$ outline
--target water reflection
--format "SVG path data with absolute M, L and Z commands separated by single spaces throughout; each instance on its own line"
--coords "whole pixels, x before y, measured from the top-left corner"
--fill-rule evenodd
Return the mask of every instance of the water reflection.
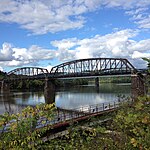
M 13 91 L 8 94 L 7 92 L 7 94 L 3 93 L 0 94 L 0 114 L 5 113 L 3 112 L 8 112 L 13 113 L 20 112 L 22 109 L 23 108 L 30 105 L 31 106 L 35 106 L 37 104 L 41 103 L 45 103 L 44 96 L 43 97 L 43 92 L 21 92 Z
M 65 91 L 60 90 L 59 93 L 58 91 L 55 98 L 56 106 L 65 109 L 71 109 L 88 106 L 91 105 L 99 104 L 101 103 L 114 101 L 118 101 L 118 97 L 122 94 L 122 95 L 129 96 L 130 94 L 130 85 L 128 84 L 124 85 L 110 84 L 101 84 L 98 90 L 95 86 L 83 86 L 67 89 L 62 89 Z
M 77 108 L 83 106 L 87 106 L 100 103 L 114 101 L 118 100 L 118 95 L 121 94 L 126 95 L 130 95 L 130 85 L 124 85 L 118 84 L 120 85 L 114 84 L 101 84 L 98 89 L 95 87 L 91 85 L 87 86 L 83 86 L 68 88 L 63 88 L 57 89 L 57 91 L 55 94 L 55 102 L 57 107 L 60 107 L 66 109 L 72 109 Z M 0 93 L 0 114 L 1 114 L 7 111 L 11 113 L 19 112 L 21 109 L 29 105 L 33 106 L 40 103 L 46 103 L 45 99 L 44 98 L 44 93 L 43 91 L 33 92 L 35 91 L 21 92 L 17 91 L 13 91 L 9 93 L 11 94 L 4 94 Z

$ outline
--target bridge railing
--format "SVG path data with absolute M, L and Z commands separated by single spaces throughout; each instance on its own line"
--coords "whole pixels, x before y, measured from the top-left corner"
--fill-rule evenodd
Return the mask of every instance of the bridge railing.
M 85 116 L 89 116 L 94 114 L 98 114 L 108 112 L 111 110 L 115 110 L 115 109 L 119 108 L 122 103 L 126 101 L 119 102 L 115 101 L 111 101 L 113 102 L 107 102 L 93 105 L 85 106 L 69 110 L 61 109 L 60 112 L 58 108 L 58 110 L 53 119 L 53 120 L 45 122 L 47 123 L 43 125 L 40 123 L 44 120 L 39 120 L 37 127 L 38 128 L 39 128 L 49 125 L 56 125 L 56 124 L 58 125 L 62 123 L 64 123 L 71 120 L 79 119 Z M 132 103 L 132 100 L 131 100 L 129 101 L 128 102 L 128 103 Z
M 36 129 L 52 125 L 52 126 L 56 125 L 61 126 L 62 123 L 68 122 L 72 120 L 73 122 L 75 119 L 80 120 L 81 118 L 81 121 L 83 117 L 86 117 L 91 116 L 95 114 L 95 115 L 102 114 L 111 110 L 115 110 L 115 109 L 119 108 L 122 102 L 106 102 L 108 103 L 103 103 L 94 105 L 90 105 L 85 107 L 81 107 L 74 109 L 70 110 L 63 110 L 59 111 L 59 108 L 54 114 L 54 116 L 52 120 L 47 120 L 47 118 L 40 118 L 37 122 Z M 16 120 L 12 120 L 10 123 L 5 126 L 3 130 L 0 130 L 0 133 L 9 131 L 10 125 L 11 123 L 15 121 Z M 130 103 L 133 101 L 129 101 Z

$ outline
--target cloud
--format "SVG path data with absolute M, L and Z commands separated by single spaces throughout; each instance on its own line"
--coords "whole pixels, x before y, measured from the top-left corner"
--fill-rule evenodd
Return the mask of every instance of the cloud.
M 55 48 L 53 49 L 45 49 L 37 45 L 33 45 L 28 48 L 21 48 L 15 47 L 8 43 L 4 43 L 2 47 L 1 54 L 5 55 L 5 61 L 4 58 L 0 60 L 0 63 L 1 67 L 5 66 L 9 67 L 10 66 L 26 66 L 24 65 L 33 66 L 41 66 L 42 62 L 46 60 L 46 61 L 50 63 L 54 60 L 56 60 L 60 62 L 60 63 L 68 61 L 77 59 L 90 58 L 100 57 L 119 58 L 126 58 L 133 63 L 136 67 L 141 68 L 139 67 L 144 67 L 145 64 L 143 60 L 140 58 L 145 57 L 150 57 L 150 39 L 143 40 L 139 41 L 133 40 L 139 34 L 138 30 L 125 29 L 127 30 L 123 30 L 112 32 L 112 33 L 101 36 L 102 35 L 95 35 L 94 37 L 82 39 L 72 38 L 65 39 L 52 41 L 50 44 Z M 50 69 L 52 65 L 47 64 L 47 68 L 49 68 Z
M 141 0 L 143 1 L 135 0 L 104 0 L 103 3 L 104 6 L 108 8 L 117 8 L 125 10 L 125 14 L 129 15 L 130 16 L 130 20 L 134 22 L 134 23 L 138 25 L 139 28 L 150 29 L 150 13 L 149 15 L 150 9 L 150 1 L 148 0 Z
M 100 57 L 125 58 L 129 59 L 135 66 L 139 67 L 143 67 L 143 64 L 140 59 L 143 57 L 150 57 L 150 47 L 148 43 L 150 42 L 150 39 L 138 41 L 133 40 L 139 33 L 139 31 L 137 30 L 126 29 L 126 30 L 117 31 L 113 33 L 104 35 L 104 36 L 97 35 L 91 38 L 82 39 L 80 40 L 75 38 L 65 39 L 58 41 L 53 42 L 51 43 L 52 45 L 57 47 L 57 58 L 61 61 L 63 62 L 67 60 L 79 59 L 96 57 Z M 138 64 L 139 60 L 141 65 Z M 62 47 L 63 44 L 63 49 Z
M 3 71 L 3 69 L 0 65 L 0 71 Z
M 30 31 L 34 34 L 45 34 L 51 32 L 51 33 L 55 33 L 61 31 L 65 31 L 71 29 L 77 29 L 82 28 L 85 24 L 87 20 L 86 19 L 85 14 L 92 11 L 95 11 L 102 8 L 116 8 L 123 9 L 125 10 L 127 15 L 129 15 L 140 28 L 150 28 L 150 20 L 149 11 L 150 1 L 148 0 L 141 1 L 137 0 L 66 0 L 68 1 L 60 0 L 37 0 L 39 1 L 34 0 L 30 1 L 31 0 L 24 0 L 20 1 L 12 0 L 1 0 L 0 3 L 0 21 L 2 22 L 15 23 L 20 24 L 21 28 L 26 29 Z
M 97 57 L 108 57 L 106 56 L 113 57 L 119 57 L 124 56 L 122 57 L 128 56 L 128 51 L 125 52 L 126 49 L 129 44 L 129 38 L 131 38 L 137 35 L 138 33 L 138 31 L 129 30 L 128 28 L 128 30 L 124 30 L 116 32 L 110 34 L 106 34 L 105 36 L 96 35 L 95 37 L 91 38 L 87 38 L 80 40 L 76 38 L 64 39 L 60 41 L 55 41 L 51 42 L 52 46 L 56 47 L 57 49 L 57 57 L 60 61 L 64 61 L 68 60 L 84 58 Z
M 0 52 L 0 62 L 1 66 L 17 66 L 32 65 L 39 65 L 38 63 L 43 60 L 50 60 L 54 58 L 55 56 L 55 51 L 53 50 L 45 49 L 40 47 L 36 45 L 32 45 L 32 46 L 28 48 L 24 48 L 14 47 L 9 43 L 4 43 L 2 46 L 2 50 Z
M 9 61 L 13 59 L 13 50 L 11 46 L 12 45 L 8 43 L 4 43 L 2 46 L 2 49 L 0 49 L 0 61 Z
M 49 32 L 53 33 L 70 29 L 80 28 L 83 27 L 84 23 L 85 23 L 85 19 L 82 15 L 87 12 L 95 10 L 99 5 L 100 1 L 98 0 L 92 0 L 94 1 L 86 0 L 74 0 L 76 1 L 70 0 L 65 1 L 61 0 L 45 0 L 32 1 L 28 0 L 24 1 L 6 0 L 1 0 L 0 5 L 0 21 L 4 22 L 15 23 L 19 24 L 23 28 L 31 31 L 32 33 L 37 34 L 44 34 Z
M 53 66 L 49 65 L 45 67 L 45 68 L 50 72 Z
M 132 57 L 133 58 L 144 58 L 145 57 L 146 58 L 150 58 L 150 53 L 142 53 L 138 51 L 134 51 Z
M 144 7 L 138 7 L 140 8 L 133 9 L 129 11 L 126 11 L 126 14 L 130 16 L 131 16 L 131 20 L 135 22 L 134 23 L 138 25 L 139 28 L 150 29 L 150 13 L 149 15 L 150 8 L 146 7 L 142 8 Z M 150 4 L 149 5 L 150 7 Z

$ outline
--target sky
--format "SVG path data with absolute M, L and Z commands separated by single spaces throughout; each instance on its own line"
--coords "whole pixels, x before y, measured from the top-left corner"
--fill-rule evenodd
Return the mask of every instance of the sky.
M 78 59 L 91 58 L 126 58 L 137 68 L 146 68 L 146 62 L 142 60 L 142 57 L 150 58 L 150 0 L 0 0 L 0 70 L 3 71 L 8 72 L 16 68 L 21 67 L 32 66 L 46 68 L 50 70 L 52 67 L 65 62 Z

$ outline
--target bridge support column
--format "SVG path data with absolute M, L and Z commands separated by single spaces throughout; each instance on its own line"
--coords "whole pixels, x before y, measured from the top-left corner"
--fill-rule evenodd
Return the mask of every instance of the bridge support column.
M 9 82 L 7 82 L 4 80 L 0 82 L 1 92 L 2 93 L 9 93 L 10 91 L 10 87 Z
M 139 96 L 141 96 L 145 95 L 147 90 L 146 91 L 145 78 L 142 74 L 134 74 L 132 75 L 131 76 L 131 90 L 132 98 L 135 99 Z
M 95 86 L 99 88 L 99 77 L 96 77 L 95 80 Z
M 53 80 L 46 79 L 45 82 L 44 92 L 45 102 L 49 104 L 52 103 L 56 102 L 55 101 L 55 86 L 53 82 L 51 81 Z

